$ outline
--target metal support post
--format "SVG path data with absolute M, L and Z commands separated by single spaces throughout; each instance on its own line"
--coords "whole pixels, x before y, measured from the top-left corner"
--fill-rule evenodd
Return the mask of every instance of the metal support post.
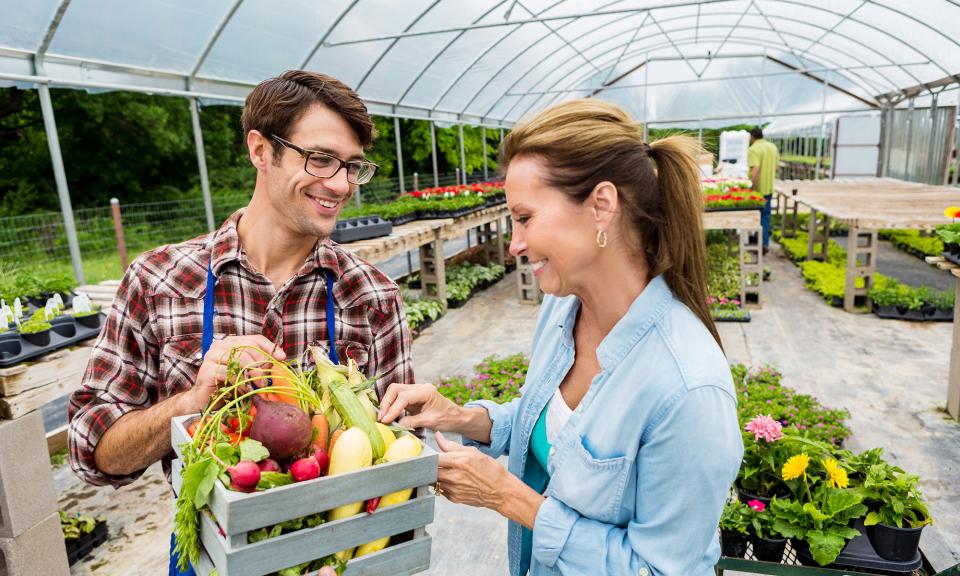
M 463 131 L 463 123 L 458 126 L 459 130 L 459 139 L 461 162 L 461 168 L 463 176 L 463 184 L 467 184 L 467 172 L 465 158 L 465 149 Z
M 116 240 L 117 240 L 118 253 L 122 269 L 125 273 L 128 267 L 128 256 L 122 222 L 121 212 L 118 198 L 111 198 L 111 208 L 114 224 Z
M 485 181 L 489 179 L 488 172 L 487 144 L 486 135 L 486 129 L 483 125 L 481 128 L 482 154 L 483 152 L 483 172 Z
M 85 280 L 68 186 L 66 178 L 49 87 L 46 83 L 42 83 L 37 86 L 41 108 L 58 194 L 70 254 L 75 278 L 79 285 L 85 284 Z
M 824 74 L 821 111 L 820 118 L 820 133 L 817 141 L 816 158 L 816 164 L 814 177 L 815 181 L 820 179 L 820 175 L 822 163 L 823 146 L 824 142 L 826 100 L 827 96 L 829 70 Z
M 434 187 L 438 187 L 439 185 L 436 139 L 435 128 L 435 123 L 430 121 L 431 152 L 434 182 Z
M 933 93 L 930 110 L 930 133 L 927 154 L 927 165 L 925 168 L 925 177 L 923 181 L 929 184 L 940 185 L 942 184 L 940 175 L 933 175 L 935 165 L 939 159 L 935 153 L 937 146 L 937 142 L 940 132 L 937 128 L 938 100 L 939 93 Z
M 202 134 L 198 103 L 196 98 L 189 98 L 192 125 L 200 178 L 202 192 L 208 229 L 211 232 L 215 230 L 215 222 L 212 204 L 205 153 Z
M 914 115 L 914 108 L 915 100 L 912 96 L 909 101 L 907 116 L 907 135 L 903 179 L 908 181 L 912 181 L 910 168 L 911 152 L 912 154 Z
M 399 179 L 399 186 L 401 194 L 405 193 L 405 188 L 403 168 L 403 161 L 401 145 L 401 138 L 399 117 L 394 117 L 394 126 L 396 150 L 397 164 Z

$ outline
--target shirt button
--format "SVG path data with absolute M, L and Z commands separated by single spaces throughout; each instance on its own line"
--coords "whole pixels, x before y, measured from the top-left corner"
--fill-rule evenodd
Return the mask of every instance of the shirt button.
M 639 571 L 639 576 L 648 576 L 649 574 L 649 570 L 646 568 L 641 568 Z
M 195 356 L 196 359 L 198 360 L 202 359 L 202 353 L 198 352 Z
M 551 447 L 548 453 L 548 457 L 553 457 L 555 453 L 555 447 Z

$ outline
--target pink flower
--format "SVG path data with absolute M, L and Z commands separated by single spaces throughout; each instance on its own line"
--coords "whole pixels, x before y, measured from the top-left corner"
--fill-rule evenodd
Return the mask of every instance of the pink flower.
M 768 415 L 759 415 L 755 417 L 746 425 L 745 430 L 754 434 L 756 441 L 763 440 L 767 442 L 773 442 L 779 440 L 783 436 L 781 424 Z
M 746 503 L 753 509 L 758 512 L 763 512 L 765 508 L 765 504 L 758 500 L 752 500 Z

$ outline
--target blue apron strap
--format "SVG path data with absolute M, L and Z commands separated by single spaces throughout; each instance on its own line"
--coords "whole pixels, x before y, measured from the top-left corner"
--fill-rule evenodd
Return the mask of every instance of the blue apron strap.
M 206 290 L 204 298 L 203 311 L 202 340 L 201 339 L 202 351 L 204 357 L 213 342 L 214 328 L 215 300 L 215 289 L 216 279 L 212 271 L 212 258 L 208 262 L 206 284 Z
M 333 273 L 329 270 L 325 270 L 326 282 L 326 320 L 328 329 L 329 349 L 329 358 L 333 364 L 339 364 L 339 362 L 335 346 L 335 305 L 333 293 L 334 282 Z

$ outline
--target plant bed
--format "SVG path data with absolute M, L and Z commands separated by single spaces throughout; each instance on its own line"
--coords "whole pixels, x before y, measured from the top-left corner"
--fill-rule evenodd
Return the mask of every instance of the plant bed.
M 65 539 L 68 561 L 69 565 L 73 565 L 87 556 L 97 547 L 106 542 L 108 535 L 108 529 L 106 521 L 102 519 L 98 519 L 91 531 L 82 534 L 78 537 Z
M 388 547 L 379 552 L 349 561 L 346 574 L 350 574 L 351 567 L 361 573 L 364 565 L 385 562 L 399 566 L 429 567 L 431 538 L 422 528 L 433 521 L 435 498 L 428 489 L 436 480 L 438 453 L 424 444 L 421 454 L 416 457 L 250 493 L 229 490 L 216 480 L 207 502 L 208 511 L 199 516 L 199 536 L 204 554 L 220 576 L 253 576 L 273 572 L 384 538 L 415 530 L 413 541 Z M 249 533 L 302 517 L 326 512 L 352 502 L 364 501 L 408 488 L 414 489 L 414 497 L 407 501 L 369 514 L 362 510 L 356 515 L 283 534 L 279 536 L 251 542 Z M 180 457 L 180 447 L 191 439 L 186 428 L 198 415 L 176 417 L 172 421 L 172 443 Z M 183 466 L 179 456 L 173 463 L 172 481 L 175 493 L 179 494 L 183 481 Z
M 712 308 L 711 312 L 714 322 L 737 322 L 746 323 L 751 321 L 750 311 L 742 309 L 732 310 Z
M 342 244 L 363 240 L 387 236 L 392 232 L 392 223 L 377 216 L 367 216 L 340 220 L 336 223 L 336 227 L 331 235 L 331 239 L 335 242 Z

